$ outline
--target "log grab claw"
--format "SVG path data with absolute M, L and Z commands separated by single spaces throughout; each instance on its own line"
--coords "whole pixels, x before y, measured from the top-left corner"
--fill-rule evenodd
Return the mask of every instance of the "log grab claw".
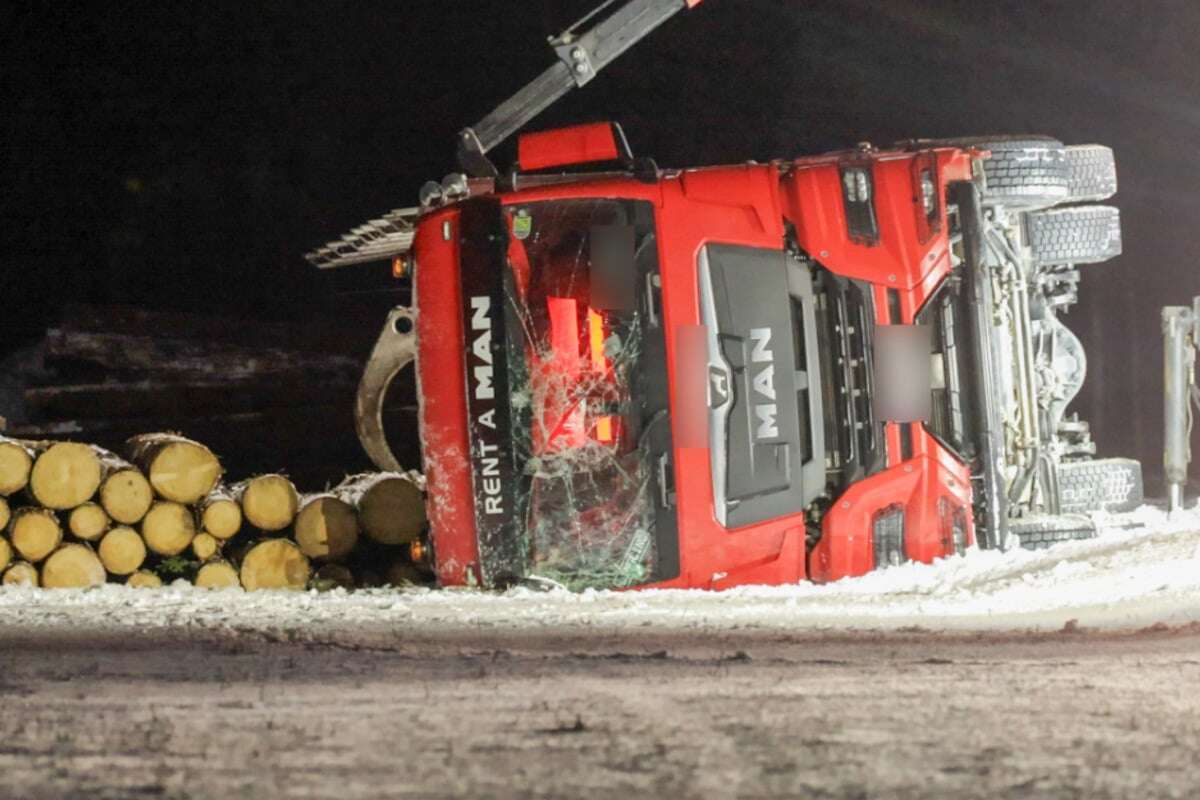
M 359 384 L 355 406 L 355 425 L 358 437 L 371 461 L 383 471 L 404 471 L 388 444 L 383 427 L 382 411 L 384 398 L 392 381 L 401 371 L 415 360 L 417 347 L 415 310 L 398 305 L 390 311 L 370 356 Z

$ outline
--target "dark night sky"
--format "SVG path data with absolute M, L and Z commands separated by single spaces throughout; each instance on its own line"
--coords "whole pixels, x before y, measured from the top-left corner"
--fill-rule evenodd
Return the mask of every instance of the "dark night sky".
M 593 5 L 593 0 L 420 2 L 156 3 L 61 4 L 0 12 L 5 94 L 0 292 L 6 298 L 6 346 L 34 335 L 66 300 L 131 303 L 279 319 L 299 319 L 315 310 L 344 313 L 348 324 L 376 326 L 389 297 L 346 293 L 352 282 L 316 274 L 299 254 L 386 208 L 413 204 L 418 185 L 452 169 L 451 137 L 551 63 L 544 39 Z M 537 120 L 534 127 L 604 118 L 621 120 L 635 150 L 673 167 L 803 154 L 870 140 L 880 145 L 902 138 L 1012 132 L 1047 132 L 1072 143 L 1101 142 L 1115 147 L 1121 177 L 1125 256 L 1087 269 L 1082 304 L 1067 318 L 1089 349 L 1091 372 L 1079 409 L 1094 422 L 1104 453 L 1136 453 L 1157 471 L 1161 450 L 1161 378 L 1158 307 L 1200 295 L 1200 154 L 1200 5 L 1190 2 L 992 2 L 711 0 L 672 21 L 594 81 Z

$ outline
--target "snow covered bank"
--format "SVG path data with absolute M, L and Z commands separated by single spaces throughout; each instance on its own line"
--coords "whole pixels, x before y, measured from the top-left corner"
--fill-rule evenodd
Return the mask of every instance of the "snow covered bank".
M 42 590 L 0 587 L 0 630 L 154 628 L 255 631 L 312 635 L 361 628 L 407 630 L 494 628 L 628 629 L 645 627 L 694 630 L 895 629 L 914 626 L 935 630 L 1056 629 L 1073 619 L 1081 626 L 1138 627 L 1158 622 L 1176 624 L 1200 620 L 1200 505 L 1170 519 L 1161 511 L 1147 507 L 1131 514 L 1102 518 L 1103 533 L 1094 540 L 1064 544 L 1046 551 L 973 552 L 930 565 L 911 564 L 828 585 L 741 588 L 722 593 L 687 591 L 567 593 L 516 589 L 500 595 L 463 591 L 393 590 L 317 593 L 207 591 L 184 585 L 145 591 L 109 584 L 92 590 Z

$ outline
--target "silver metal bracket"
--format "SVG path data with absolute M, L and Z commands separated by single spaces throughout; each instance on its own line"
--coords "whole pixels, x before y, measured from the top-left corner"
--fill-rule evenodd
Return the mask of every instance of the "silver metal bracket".
M 1169 510 L 1173 512 L 1182 509 L 1191 456 L 1190 441 L 1194 420 L 1193 403 L 1200 410 L 1200 396 L 1195 371 L 1197 352 L 1200 347 L 1200 297 L 1196 297 L 1192 307 L 1177 306 L 1164 308 L 1162 312 L 1162 327 L 1164 339 L 1164 375 L 1165 379 L 1164 408 L 1164 466 L 1168 489 Z
M 556 53 L 561 61 L 566 64 L 576 85 L 581 87 L 588 83 L 596 76 L 596 71 L 593 65 L 591 54 L 583 41 L 571 43 L 553 44 Z

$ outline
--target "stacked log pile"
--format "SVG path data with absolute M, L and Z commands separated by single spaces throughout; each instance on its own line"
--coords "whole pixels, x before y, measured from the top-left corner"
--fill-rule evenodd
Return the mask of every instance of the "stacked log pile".
M 329 464 L 356 471 L 369 468 L 354 431 L 353 410 L 357 383 L 379 328 L 328 318 L 311 319 L 303 324 L 253 322 L 191 314 L 112 307 L 69 306 L 34 351 L 22 395 L 24 405 L 5 433 L 23 439 L 72 438 L 116 450 L 130 437 L 147 430 L 173 430 L 215 448 L 229 467 L 242 474 L 264 473 L 287 463 L 294 478 L 314 486 L 334 479 Z M 409 375 L 401 375 L 385 415 L 386 430 L 400 432 L 415 430 L 415 394 Z M 392 446 L 403 463 L 419 463 L 415 436 L 397 436 Z
M 360 474 L 320 493 L 301 494 L 287 476 L 273 472 L 226 485 L 221 462 L 207 446 L 177 434 L 135 435 L 124 446 L 122 456 L 90 444 L 0 438 L 0 583 L 58 588 L 95 586 L 110 581 L 137 587 L 161 586 L 181 579 L 205 588 L 291 589 L 373 586 L 431 581 L 431 575 L 410 557 L 426 523 L 419 479 L 413 474 Z

